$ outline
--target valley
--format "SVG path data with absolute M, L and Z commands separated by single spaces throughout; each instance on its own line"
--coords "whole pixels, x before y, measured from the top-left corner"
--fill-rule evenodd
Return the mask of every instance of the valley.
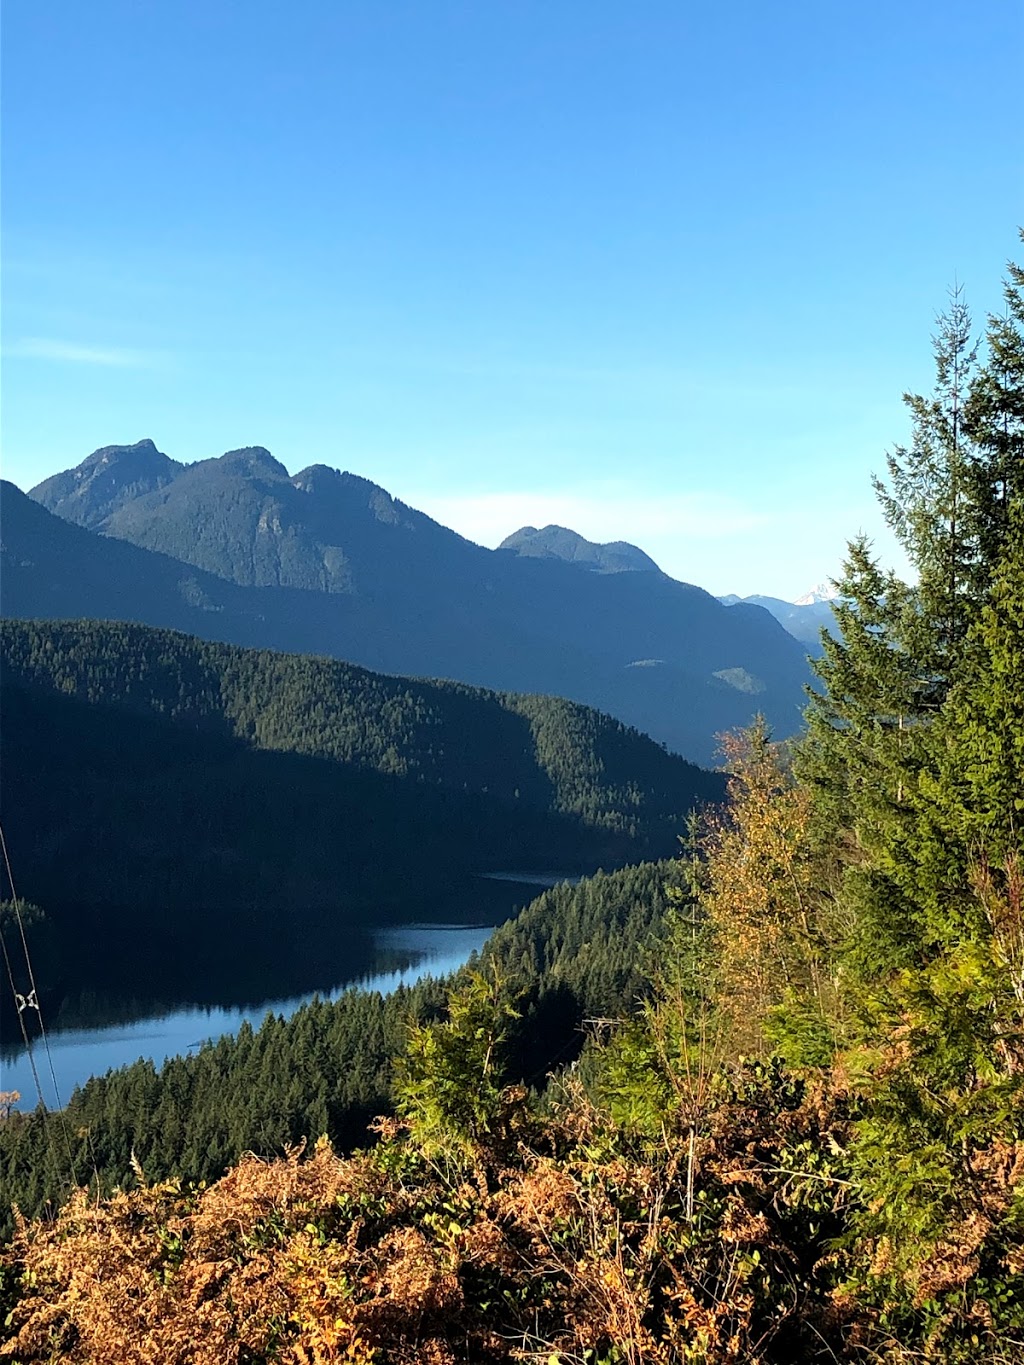
M 7 621 L 0 626 L 2 813 L 21 898 L 42 908 L 27 931 L 48 1019 L 84 992 L 114 993 L 125 979 L 142 998 L 224 1004 L 331 988 L 354 945 L 384 926 L 451 915 L 440 907 L 493 902 L 508 889 L 479 875 L 506 867 L 577 874 L 674 853 L 689 810 L 723 795 L 723 778 L 695 767 L 607 716 L 562 700 L 390 677 L 326 659 L 240 649 L 145 626 L 96 622 Z M 7 998 L 1 1016 L 13 1027 Z
M 135 987 L 132 995 L 99 992 L 95 989 L 65 1001 L 57 1014 L 48 1017 L 46 1066 L 40 1074 L 43 1101 L 56 1110 L 92 1078 L 144 1059 L 160 1069 L 169 1059 L 194 1053 L 200 1047 L 237 1034 L 243 1024 L 256 1029 L 268 1014 L 285 1019 L 315 999 L 334 1003 L 347 989 L 384 995 L 414 985 L 424 977 L 447 978 L 482 951 L 496 924 L 516 913 L 537 894 L 538 886 L 554 884 L 556 879 L 539 873 L 502 874 L 506 894 L 484 894 L 477 885 L 467 886 L 460 901 L 437 906 L 416 904 L 417 922 L 352 935 L 340 958 L 330 961 L 314 950 L 308 971 L 330 983 L 284 998 L 279 993 L 285 984 L 276 973 L 261 982 L 266 997 L 229 1003 L 255 989 L 251 979 L 242 985 L 225 972 L 204 993 L 217 998 L 201 1006 L 143 997 L 138 980 L 120 984 Z M 12 1040 L 0 1043 L 3 1090 L 19 1092 L 25 1104 L 37 1091 L 27 1052 Z M 480 922 L 447 923 L 444 916 L 468 914 Z M 39 1052 L 38 1034 L 32 1041 Z

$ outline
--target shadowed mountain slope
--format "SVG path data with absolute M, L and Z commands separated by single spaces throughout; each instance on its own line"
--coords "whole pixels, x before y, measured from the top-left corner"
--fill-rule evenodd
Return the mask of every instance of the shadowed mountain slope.
M 722 799 L 724 779 L 665 751 L 645 735 L 593 709 L 555 697 L 499 693 L 452 682 L 434 682 L 382 675 L 331 659 L 238 648 L 139 624 L 102 622 L 8 621 L 0 622 L 0 652 L 5 684 L 166 720 L 194 732 L 242 742 L 254 749 L 297 753 L 434 786 L 580 819 L 588 827 L 612 830 L 639 846 L 652 840 L 659 852 L 672 852 L 684 815 L 696 801 Z
M 724 607 L 711 595 L 653 569 L 647 572 L 581 572 L 577 562 L 483 549 L 405 505 L 365 479 L 317 464 L 294 476 L 258 446 L 183 468 L 166 484 L 118 501 L 107 487 L 90 511 L 88 487 L 119 460 L 82 465 L 74 511 L 101 534 L 58 547 L 60 521 L 45 528 L 14 495 L 4 499 L 4 542 L 19 571 L 7 574 L 3 606 L 8 615 L 120 617 L 192 630 L 210 639 L 333 655 L 380 671 L 451 678 L 496 689 L 561 695 L 607 711 L 697 762 L 713 761 L 716 733 L 748 723 L 755 709 L 763 711 L 781 737 L 798 727 L 808 673 L 803 649 L 764 610 Z M 148 566 L 134 559 L 129 583 L 111 551 L 119 541 L 165 557 Z M 34 492 L 63 516 L 67 506 L 51 479 Z M 88 559 L 89 590 L 63 566 Z M 154 481 L 168 471 L 155 448 L 148 454 Z

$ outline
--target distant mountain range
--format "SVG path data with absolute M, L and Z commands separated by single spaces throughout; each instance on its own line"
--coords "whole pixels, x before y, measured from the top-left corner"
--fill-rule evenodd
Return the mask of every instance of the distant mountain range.
M 638 571 L 660 572 L 659 566 L 639 547 L 623 541 L 598 544 L 588 541 L 572 530 L 554 525 L 549 525 L 539 530 L 531 526 L 524 527 L 507 537 L 498 548 L 502 550 L 513 550 L 520 555 L 563 560 L 599 573 L 612 573 Z M 792 635 L 816 654 L 820 652 L 820 633 L 822 628 L 834 630 L 832 605 L 837 595 L 830 583 L 822 583 L 792 602 L 765 595 L 727 595 L 717 598 L 725 606 L 748 604 L 764 608 Z
M 722 596 L 718 599 L 727 606 L 743 604 L 760 606 L 771 613 L 789 633 L 804 644 L 814 654 L 820 653 L 820 635 L 823 628 L 835 634 L 835 620 L 832 608 L 836 596 L 828 584 L 817 587 L 793 602 L 762 595 L 753 595 L 742 598 L 735 595 Z
M 359 476 L 315 464 L 293 476 L 261 446 L 184 466 L 144 441 L 131 446 L 108 446 L 24 494 L 5 484 L 2 498 L 3 612 L 13 617 L 124 619 L 177 628 L 210 640 L 338 657 L 386 673 L 449 678 L 501 690 L 561 695 L 608 712 L 695 761 L 709 763 L 716 752 L 715 734 L 747 723 L 756 710 L 763 711 L 781 738 L 798 728 L 808 670 L 805 649 L 757 604 L 724 605 L 706 591 L 668 577 L 638 548 L 621 543 L 598 547 L 562 527 L 523 528 L 494 551 L 473 544 Z
M 521 528 L 501 542 L 498 550 L 511 550 L 520 555 L 531 557 L 560 559 L 597 572 L 606 573 L 637 571 L 660 572 L 659 566 L 643 551 L 634 545 L 621 541 L 599 544 L 588 541 L 572 530 L 554 525 L 549 525 L 539 530 L 531 526 Z

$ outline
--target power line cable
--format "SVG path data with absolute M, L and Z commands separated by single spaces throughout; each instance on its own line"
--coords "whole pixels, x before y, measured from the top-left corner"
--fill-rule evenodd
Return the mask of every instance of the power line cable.
M 38 1102 L 42 1107 L 45 1115 L 46 1106 L 41 1084 L 24 1018 L 26 1003 L 26 997 L 18 991 L 9 952 L 1 925 L 0 926 L 0 942 L 12 995 L 26 1052 L 36 1089 Z
M 28 996 L 19 995 L 15 988 L 13 973 L 5 942 L 4 954 L 15 1002 L 31 1068 L 44 1113 L 46 1108 L 24 1020 L 25 1011 L 30 1007 L 35 1009 L 52 1084 L 68 1159 L 70 1175 L 74 1186 L 79 1184 L 76 1165 L 66 1118 L 64 1113 L 51 1050 L 43 1018 L 37 985 L 32 965 L 20 902 L 17 896 L 5 835 L 0 821 L 0 847 L 11 893 L 14 912 L 18 926 L 30 989 Z
M 49 1121 L 50 1117 L 41 1085 L 30 1038 L 26 1026 L 24 1016 L 25 1010 L 21 1002 L 25 1001 L 25 997 L 17 991 L 13 968 L 5 937 L 0 925 L 0 943 L 9 982 L 16 1009 L 25 1050 L 36 1090 L 38 1105 L 37 1111 L 42 1127 L 44 1147 L 51 1151 L 53 1147 L 52 1140 L 53 1136 Z M 60 1182 L 65 1195 L 69 1195 L 72 1187 L 65 1176 Z M 72 1176 L 75 1171 L 72 1162 Z

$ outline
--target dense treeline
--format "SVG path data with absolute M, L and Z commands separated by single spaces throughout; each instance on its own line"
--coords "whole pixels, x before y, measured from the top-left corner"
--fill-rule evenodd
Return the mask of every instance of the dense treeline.
M 242 740 L 259 749 L 303 754 L 449 789 L 484 793 L 529 807 L 577 817 L 589 825 L 664 845 L 693 801 L 719 796 L 721 782 L 632 729 L 592 709 L 551 697 L 497 693 L 456 683 L 388 677 L 333 660 L 232 647 L 125 622 L 3 622 L 0 632 L 5 681 L 112 707 L 161 716 L 189 730 Z
M 7 622 L 2 626 L 2 812 L 20 894 L 46 910 L 33 939 L 49 1018 L 76 990 L 116 991 L 125 978 L 165 1001 L 210 999 L 216 983 L 240 999 L 258 998 L 269 982 L 281 991 L 333 985 L 341 946 L 350 959 L 362 930 L 401 915 L 408 920 L 463 895 L 470 876 L 500 868 L 582 870 L 672 852 L 683 815 L 694 802 L 721 795 L 721 778 L 695 768 L 607 717 L 555 698 L 503 696 L 461 686 L 388 678 L 331 661 L 237 649 L 137 625 Z
M 62 1116 L 20 1113 L 0 1125 L 0 1169 L 5 1200 L 18 1202 L 27 1213 L 66 1191 L 69 1178 L 68 1134 L 76 1175 L 83 1181 L 98 1172 L 104 1187 L 132 1181 L 132 1152 L 150 1179 L 214 1180 L 246 1150 L 270 1157 L 305 1137 L 325 1134 L 343 1148 L 365 1142 L 368 1121 L 391 1107 L 392 1063 L 404 1048 L 410 1021 L 437 1017 L 451 987 L 450 980 L 427 980 L 386 997 L 353 989 L 334 1003 L 309 1003 L 288 1019 L 269 1015 L 261 1027 L 206 1045 L 193 1055 L 168 1061 L 159 1071 L 144 1060 L 92 1080 L 72 1096 Z M 510 1042 L 509 1065 L 525 1083 L 540 1086 L 550 1068 L 572 1062 L 583 1045 L 585 1019 L 628 1012 L 647 987 L 645 951 L 663 929 L 672 864 L 642 864 L 549 890 L 491 936 L 483 956 L 521 996 L 520 1015 Z

